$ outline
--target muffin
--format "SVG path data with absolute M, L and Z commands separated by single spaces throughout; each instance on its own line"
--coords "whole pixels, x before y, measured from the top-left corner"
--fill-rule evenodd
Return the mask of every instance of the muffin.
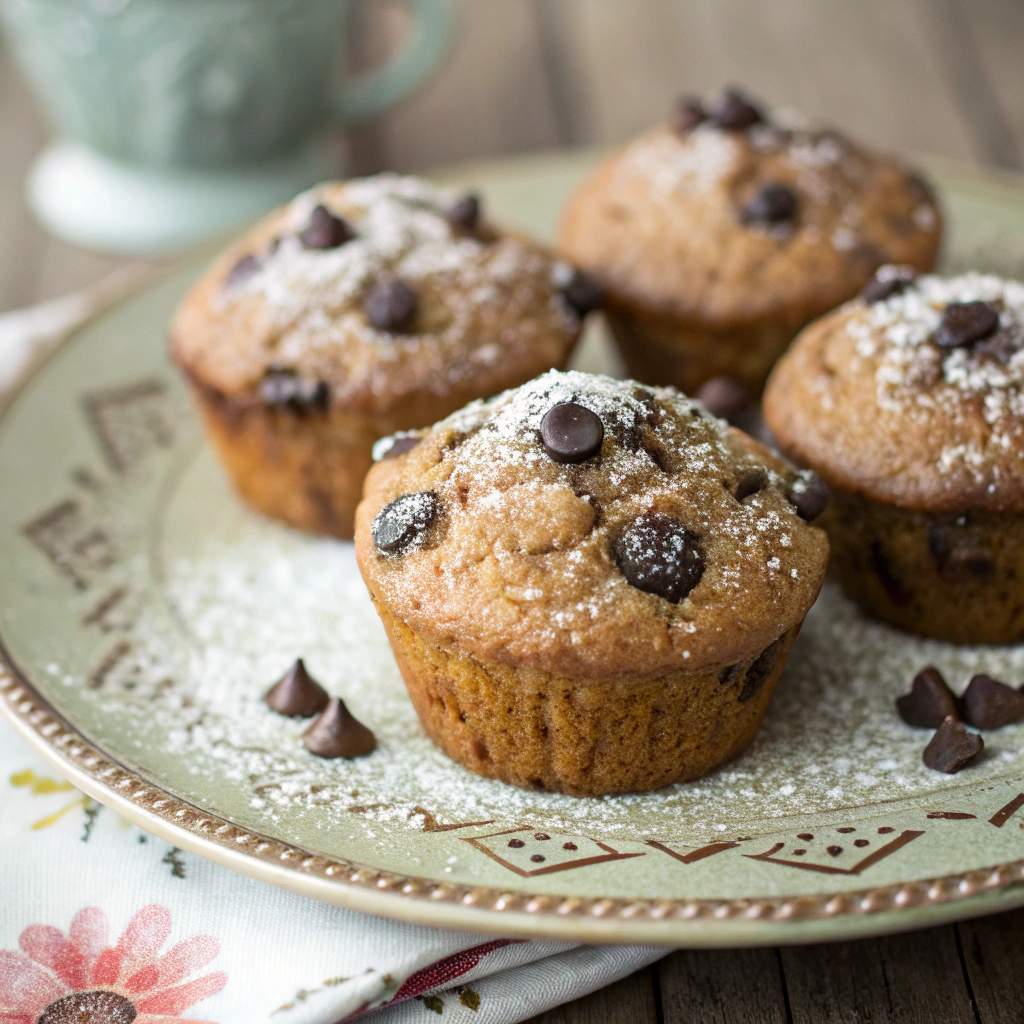
M 542 247 L 523 238 L 501 233 L 483 220 L 479 199 L 408 177 L 385 176 L 325 184 L 297 197 L 227 249 L 182 301 L 171 326 L 171 353 L 189 380 L 209 436 L 241 496 L 265 514 L 305 530 L 348 538 L 375 440 L 395 432 L 432 423 L 477 398 L 489 396 L 566 363 L 589 301 L 585 280 Z
M 607 158 L 571 197 L 561 220 L 560 245 L 565 257 L 596 278 L 606 291 L 606 314 L 630 375 L 649 384 L 675 385 L 692 395 L 707 381 L 727 377 L 753 400 L 759 394 L 770 369 L 802 326 L 857 294 L 880 265 L 892 262 L 931 270 L 937 257 L 941 220 L 933 193 L 918 174 L 828 128 L 799 127 L 782 112 L 769 113 L 733 90 L 713 101 L 683 100 L 670 122 L 647 132 Z
M 833 570 L 846 592 L 871 615 L 909 631 L 960 643 L 1015 643 L 1024 640 L 1024 390 L 1024 285 L 977 273 L 957 277 L 915 276 L 909 268 L 885 267 L 857 299 L 807 328 L 775 369 L 764 395 L 764 417 L 785 454 L 817 471 L 831 487 L 831 502 L 821 522 L 831 537 Z
M 576 372 L 550 372 L 519 389 L 469 407 L 420 434 L 414 446 L 372 468 L 357 515 L 356 556 L 425 731 L 449 756 L 474 772 L 525 787 L 585 795 L 647 790 L 699 776 L 743 751 L 756 734 L 782 666 L 822 582 L 829 550 L 824 532 L 806 522 L 818 511 L 812 477 L 801 476 L 754 441 L 677 392 Z

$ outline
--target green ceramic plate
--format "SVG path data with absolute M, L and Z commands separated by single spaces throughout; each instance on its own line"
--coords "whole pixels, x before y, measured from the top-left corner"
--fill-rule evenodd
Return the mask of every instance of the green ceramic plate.
M 646 795 L 592 800 L 520 791 L 464 772 L 424 739 L 355 568 L 351 545 L 308 538 L 266 522 L 237 503 L 199 434 L 183 386 L 165 358 L 164 333 L 172 308 L 201 267 L 194 264 L 96 318 L 77 333 L 21 388 L 0 423 L 0 638 L 8 668 L 0 668 L 0 706 L 34 747 L 83 790 L 168 841 L 252 876 L 331 902 L 411 921 L 507 934 L 700 946 L 805 941 L 902 929 L 1024 904 L 1024 725 L 990 734 L 983 762 L 953 777 L 927 771 L 919 757 L 927 736 L 900 723 L 892 704 L 919 666 L 935 662 L 960 686 L 977 670 L 1019 682 L 1024 675 L 1024 649 L 966 649 L 910 638 L 864 620 L 830 587 L 809 617 L 759 738 L 747 755 L 703 780 Z M 1024 193 L 1014 183 L 942 166 L 934 167 L 952 223 L 947 266 L 977 266 L 1019 276 L 1024 270 Z M 260 701 L 265 688 L 299 655 L 378 734 L 379 751 L 356 762 L 322 762 L 305 753 L 295 724 L 271 714 Z M 456 176 L 482 185 L 496 217 L 549 235 L 560 203 L 593 158 L 585 154 L 474 168 Z M 595 333 L 578 356 L 588 370 L 611 367 L 605 341 Z

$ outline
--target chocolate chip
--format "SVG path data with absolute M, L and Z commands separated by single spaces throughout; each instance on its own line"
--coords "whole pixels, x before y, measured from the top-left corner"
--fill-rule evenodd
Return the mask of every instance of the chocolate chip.
M 848 834 L 856 831 L 856 827 L 840 827 L 836 829 L 837 833 L 844 834 Z
M 903 266 L 895 267 L 889 266 L 879 270 L 860 292 L 860 296 L 865 302 L 870 304 L 886 300 L 894 295 L 904 292 L 916 279 L 917 274 L 912 268 Z
M 422 438 L 411 435 L 406 435 L 402 436 L 397 436 L 391 439 L 391 444 L 379 454 L 378 461 L 390 460 L 405 454 L 415 448 L 421 442 Z
M 999 326 L 999 314 L 990 304 L 980 301 L 951 303 L 946 306 L 935 335 L 935 341 L 941 348 L 952 348 L 968 346 L 985 339 L 995 333 Z
M 535 854 L 530 857 L 531 862 L 540 863 L 546 860 L 545 856 L 540 854 Z
M 718 127 L 732 131 L 743 130 L 764 120 L 761 110 L 739 90 L 734 88 L 726 90 L 708 112 L 710 117 Z
M 924 728 L 937 728 L 949 717 L 959 719 L 956 699 L 938 669 L 928 665 L 915 676 L 909 693 L 897 699 L 896 704 L 898 712 L 902 720 L 909 725 Z
M 827 505 L 829 496 L 827 486 L 818 474 L 810 470 L 803 470 L 798 473 L 790 485 L 787 494 L 787 499 L 794 507 L 798 515 L 806 522 L 813 522 L 824 510 Z
M 640 516 L 622 533 L 615 545 L 614 555 L 617 565 L 629 584 L 642 591 L 656 595 L 674 603 L 683 600 L 699 582 L 704 570 L 704 560 L 700 548 L 700 539 L 671 516 L 658 512 L 651 512 Z
M 802 833 L 797 835 L 797 838 L 803 841 L 810 841 L 814 839 L 814 835 L 809 833 Z
M 902 580 L 880 541 L 874 540 L 869 545 L 868 550 L 871 567 L 888 598 L 898 607 L 906 607 L 914 600 L 914 594 Z
M 730 421 L 750 404 L 750 396 L 746 389 L 732 378 L 725 376 L 709 378 L 697 391 L 695 398 L 703 404 L 711 414 Z
M 865 847 L 869 845 L 869 840 L 861 838 L 854 841 L 855 847 L 861 848 Z
M 335 697 L 330 699 L 325 708 L 303 735 L 303 743 L 311 753 L 324 758 L 342 758 L 351 759 L 369 754 L 376 748 L 376 740 L 373 733 L 353 716 L 339 698 Z
M 707 115 L 699 98 L 693 97 L 683 97 L 677 103 L 670 117 L 670 125 L 677 132 L 684 135 L 700 124 L 707 120 Z
M 224 289 L 233 289 L 239 287 L 261 270 L 261 262 L 256 256 L 249 254 L 241 257 L 230 270 L 224 280 L 223 285 Z
M 562 847 L 564 850 L 571 851 L 576 851 L 578 848 L 576 844 L 572 842 L 565 842 Z
M 508 841 L 508 846 L 511 848 L 521 848 L 525 846 L 525 842 L 520 839 L 514 838 Z
M 533 836 L 535 840 L 550 840 L 550 835 L 543 833 L 537 833 Z
M 736 501 L 740 502 L 764 489 L 768 485 L 769 479 L 766 471 L 763 467 L 753 466 L 742 471 L 736 485 L 735 494 Z
M 596 280 L 584 272 L 566 263 L 559 262 L 552 271 L 552 281 L 567 304 L 581 319 L 600 306 L 604 299 L 603 289 Z
M 473 232 L 479 224 L 482 206 L 479 196 L 473 193 L 467 193 L 455 201 L 447 210 L 445 216 L 449 223 L 458 230 L 468 233 Z
M 277 368 L 272 368 L 267 371 L 260 385 L 260 397 L 269 405 L 277 407 L 286 407 L 297 413 L 327 412 L 330 402 L 330 389 L 325 382 L 301 377 L 292 370 Z
M 784 637 L 780 637 L 761 652 L 748 669 L 738 699 L 739 703 L 744 703 L 758 696 L 767 680 L 776 666 L 780 649 Z
M 440 500 L 432 490 L 404 494 L 385 505 L 377 514 L 371 523 L 371 534 L 378 550 L 389 555 L 402 555 L 421 539 L 434 521 L 440 510 Z
M 600 451 L 604 436 L 604 428 L 600 417 L 589 409 L 574 402 L 560 402 L 550 408 L 541 421 L 540 436 L 546 452 L 554 461 L 562 464 L 582 462 L 594 456 Z
M 323 205 L 317 205 L 311 212 L 308 224 L 298 235 L 300 241 L 305 248 L 323 250 L 336 248 L 353 239 L 355 234 L 350 225 L 342 218 L 334 214 Z
M 980 580 L 992 575 L 995 569 L 995 556 L 989 549 L 970 542 L 969 538 L 959 534 L 952 528 L 933 523 L 928 532 L 928 544 L 931 555 L 940 574 L 955 580 L 970 576 Z
M 968 724 L 980 729 L 996 729 L 1024 719 L 1024 694 L 1011 687 L 984 674 L 976 674 L 971 679 L 962 697 L 963 717 Z
M 735 680 L 743 668 L 742 662 L 726 666 L 720 670 L 718 678 L 721 685 L 727 685 Z
M 923 761 L 927 767 L 949 774 L 957 772 L 969 763 L 982 751 L 984 744 L 982 737 L 976 733 L 969 732 L 964 725 L 949 716 L 937 730 L 923 752 Z
M 880 834 L 888 834 L 895 831 L 894 827 L 884 826 L 878 828 L 877 831 Z
M 743 208 L 742 217 L 745 224 L 773 225 L 793 221 L 797 211 L 797 197 L 795 191 L 785 184 L 773 183 L 764 186 L 756 196 Z
M 329 694 L 307 671 L 302 658 L 298 658 L 288 671 L 265 695 L 265 701 L 272 710 L 282 715 L 296 717 L 310 717 L 323 710 L 329 700 Z
M 840 855 L 843 851 L 843 847 L 836 845 L 831 845 L 827 847 L 827 851 L 830 855 L 834 857 Z
M 395 333 L 406 332 L 412 325 L 418 309 L 418 300 L 415 292 L 405 283 L 398 279 L 390 279 L 379 282 L 371 288 L 365 297 L 363 305 L 365 313 L 372 325 L 380 330 Z

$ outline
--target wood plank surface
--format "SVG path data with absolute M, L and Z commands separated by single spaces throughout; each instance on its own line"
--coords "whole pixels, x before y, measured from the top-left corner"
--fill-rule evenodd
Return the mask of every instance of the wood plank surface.
M 420 93 L 388 115 L 348 135 L 349 167 L 362 174 L 385 168 L 414 171 L 475 159 L 572 145 L 620 142 L 663 118 L 676 96 L 738 82 L 771 102 L 796 106 L 882 148 L 933 153 L 966 161 L 1024 170 L 1024 4 L 1014 0 L 599 0 L 463 0 L 458 38 L 444 67 Z M 534 1020 L 546 1024 L 819 1024 L 893 1021 L 944 1024 L 1022 1024 L 1024 1020 L 1024 911 L 903 936 L 835 945 L 774 950 L 678 951 L 648 970 Z M 75 249 L 44 234 L 24 209 L 22 185 L 30 161 L 45 140 L 46 130 L 8 58 L 0 51 L 0 299 L 3 310 L 93 282 L 126 261 Z M 369 67 L 391 48 L 405 27 L 393 1 L 364 0 L 347 52 L 353 68 Z

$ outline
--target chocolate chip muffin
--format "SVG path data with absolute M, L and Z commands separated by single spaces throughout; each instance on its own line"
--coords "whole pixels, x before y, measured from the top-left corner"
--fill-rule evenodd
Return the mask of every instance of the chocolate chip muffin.
M 560 245 L 567 258 L 605 286 L 607 317 L 630 374 L 646 383 L 675 385 L 692 395 L 708 380 L 727 377 L 756 399 L 772 366 L 802 326 L 857 294 L 879 266 L 892 261 L 930 271 L 935 263 L 940 241 L 940 215 L 933 195 L 920 176 L 893 159 L 875 153 L 829 128 L 798 127 L 793 116 L 768 112 L 734 90 L 713 101 L 683 100 L 669 122 L 646 133 L 607 158 L 570 199 L 562 217 Z
M 1024 641 L 1024 390 L 1024 285 L 990 276 L 915 277 L 910 267 L 883 267 L 861 297 L 807 328 L 775 369 L 764 395 L 764 416 L 784 452 L 826 479 L 833 493 L 823 523 L 831 538 L 833 570 L 848 594 L 870 614 L 903 629 L 959 643 L 1007 643 Z
M 753 740 L 796 634 L 821 585 L 829 550 L 824 532 L 805 521 L 820 511 L 812 476 L 798 474 L 755 442 L 677 392 L 575 372 L 552 372 L 488 402 L 475 404 L 416 436 L 416 443 L 372 468 L 357 515 L 356 555 L 425 731 L 448 755 L 475 772 L 521 786 L 584 795 L 646 790 L 699 776 L 742 751 Z
M 348 538 L 374 441 L 393 432 L 429 424 L 475 399 L 492 395 L 566 362 L 586 311 L 586 282 L 542 247 L 523 238 L 502 234 L 484 220 L 478 199 L 407 177 L 385 176 L 321 185 L 274 213 L 224 253 L 183 300 L 170 330 L 173 356 L 190 381 L 210 437 L 240 494 L 263 513 L 305 530 Z

